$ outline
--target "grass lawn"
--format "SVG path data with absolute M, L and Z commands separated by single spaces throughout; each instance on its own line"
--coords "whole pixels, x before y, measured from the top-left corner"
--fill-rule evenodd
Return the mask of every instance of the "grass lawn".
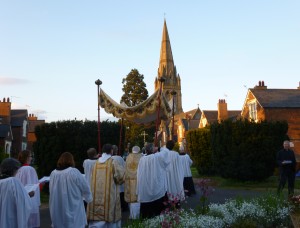
M 191 167 L 192 174 L 193 178 L 207 178 L 212 180 L 214 186 L 222 188 L 233 188 L 238 189 L 259 190 L 276 190 L 278 185 L 278 176 L 272 176 L 265 180 L 260 182 L 256 181 L 240 181 L 229 179 L 225 179 L 219 176 L 200 176 L 197 171 L 195 167 Z M 295 187 L 295 193 L 299 188 L 300 190 L 300 178 L 296 176 Z M 285 188 L 286 189 L 287 187 L 287 182 Z

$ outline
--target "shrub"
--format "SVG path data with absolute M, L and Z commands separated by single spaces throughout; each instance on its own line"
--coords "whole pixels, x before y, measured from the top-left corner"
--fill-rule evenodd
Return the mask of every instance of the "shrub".
M 266 121 L 259 123 L 250 122 L 247 120 L 239 120 L 235 122 L 229 120 L 221 123 L 216 123 L 211 125 L 211 135 L 212 139 L 211 143 L 213 163 L 218 174 L 225 178 L 230 178 L 243 181 L 250 180 L 254 180 L 261 181 L 273 175 L 276 164 L 276 155 L 278 150 L 282 147 L 282 143 L 286 137 L 288 126 L 286 122 L 266 122 Z

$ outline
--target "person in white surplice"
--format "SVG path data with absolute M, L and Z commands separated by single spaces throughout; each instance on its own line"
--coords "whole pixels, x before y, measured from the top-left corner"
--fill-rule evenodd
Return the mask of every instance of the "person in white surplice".
M 180 159 L 184 172 L 184 179 L 183 184 L 186 197 L 187 196 L 191 196 L 192 194 L 196 194 L 195 188 L 190 167 L 192 165 L 193 161 L 191 160 L 189 155 L 185 153 L 183 144 L 181 145 L 179 149 L 180 153 Z
M 137 171 L 137 188 L 136 192 L 138 197 L 138 202 L 141 202 L 140 213 L 141 218 L 150 218 L 158 215 L 165 209 L 164 202 L 168 200 L 166 196 L 167 190 L 166 174 L 168 166 L 170 162 L 167 152 L 166 148 L 161 148 L 160 152 L 154 153 L 155 149 L 153 143 L 148 143 L 145 149 L 146 155 L 140 158 Z
M 98 158 L 96 149 L 94 148 L 89 148 L 87 151 L 88 159 L 85 159 L 83 163 L 84 172 L 86 180 L 87 180 L 88 186 L 90 186 L 90 181 L 92 173 L 93 168 Z
M 18 160 L 11 158 L 7 158 L 2 161 L 0 168 L 0 227 L 7 228 L 27 228 L 28 220 L 31 212 L 32 204 L 29 196 L 19 179 L 14 177 L 17 171 L 21 165 Z
M 32 159 L 32 155 L 31 151 L 27 150 L 22 150 L 18 155 L 18 159 L 22 165 L 22 166 L 18 171 L 16 175 L 16 178 L 18 178 L 24 186 L 29 185 L 36 184 L 40 185 L 36 171 L 32 166 L 30 166 Z M 41 203 L 40 200 L 40 187 L 37 187 L 35 191 L 34 190 L 34 195 L 31 199 L 32 203 L 32 208 L 30 216 L 28 223 L 28 227 L 32 228 L 35 227 L 40 227 L 40 211 L 39 213 Z
M 167 153 L 170 160 L 170 165 L 168 166 L 167 173 L 167 188 L 168 196 L 169 200 L 176 201 L 178 206 L 179 206 L 179 202 L 178 201 L 181 201 L 185 199 L 184 186 L 183 188 L 184 175 L 184 171 L 180 160 L 180 156 L 179 153 L 172 150 L 175 144 L 173 140 L 169 140 L 166 144 L 167 149 Z
M 92 195 L 90 189 L 84 176 L 80 173 L 78 169 L 74 168 L 75 164 L 74 159 L 72 154 L 68 152 L 64 152 L 60 157 L 57 163 L 57 169 L 53 171 L 50 176 L 49 191 L 50 191 L 49 204 L 50 214 L 52 222 L 52 227 L 57 228 L 84 228 L 87 224 L 86 214 L 85 212 L 83 200 L 84 200 L 88 203 L 92 201 Z

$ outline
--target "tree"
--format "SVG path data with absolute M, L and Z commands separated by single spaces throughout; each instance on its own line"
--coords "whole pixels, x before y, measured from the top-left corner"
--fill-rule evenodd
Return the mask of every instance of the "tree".
M 148 97 L 148 92 L 146 88 L 146 84 L 144 81 L 144 77 L 142 74 L 141 75 L 137 69 L 132 69 L 130 73 L 124 78 L 122 80 L 123 87 L 122 90 L 124 93 L 122 97 L 121 98 L 121 102 L 125 103 L 128 107 L 132 107 L 137 105 L 141 103 L 147 99 Z
M 144 76 L 136 69 L 132 69 L 130 73 L 124 78 L 122 80 L 123 87 L 122 90 L 124 93 L 121 98 L 120 102 L 125 104 L 129 107 L 132 107 L 138 105 L 144 101 L 148 98 L 148 92 L 146 88 L 146 84 L 144 81 Z M 125 146 L 129 141 L 131 144 L 131 146 L 136 145 L 143 146 L 143 141 L 144 137 L 141 135 L 144 130 L 147 135 L 147 139 L 152 138 L 153 134 L 153 128 L 144 128 L 143 126 L 124 120 L 124 125 L 126 126 L 125 141 Z

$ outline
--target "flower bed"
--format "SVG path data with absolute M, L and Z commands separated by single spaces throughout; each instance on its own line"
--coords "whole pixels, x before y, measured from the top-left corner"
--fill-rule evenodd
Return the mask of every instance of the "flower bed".
M 227 227 L 288 227 L 291 222 L 289 216 L 289 205 L 287 201 L 272 194 L 271 194 L 248 200 L 239 199 L 229 200 L 223 204 L 210 204 L 208 212 L 204 214 L 196 210 L 176 210 L 161 214 L 161 215 L 151 219 L 141 221 L 127 226 L 128 227 L 171 227 L 212 227 L 216 228 Z

